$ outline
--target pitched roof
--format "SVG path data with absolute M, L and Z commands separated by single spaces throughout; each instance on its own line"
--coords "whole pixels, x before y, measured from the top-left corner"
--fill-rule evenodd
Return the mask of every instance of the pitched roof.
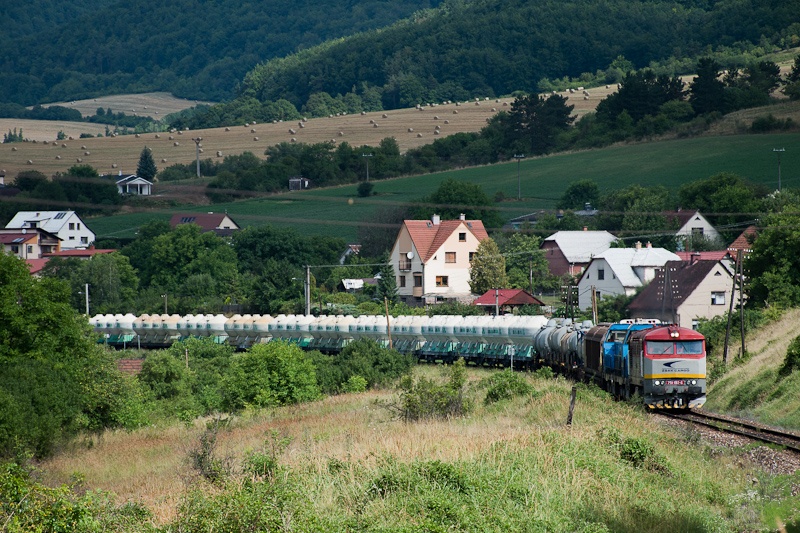
M 141 372 L 144 359 L 118 359 L 116 362 L 118 370 L 123 373 L 133 375 L 137 375 Z
M 680 209 L 675 211 L 667 211 L 663 213 L 669 222 L 676 221 L 678 224 L 678 229 L 682 228 L 685 224 L 691 220 L 695 215 L 699 215 L 699 210 L 684 210 Z
M 669 261 L 681 261 L 677 255 L 663 248 L 642 247 L 644 248 L 617 248 L 609 249 L 595 256 L 595 260 L 604 259 L 624 287 L 639 287 L 643 285 L 642 281 L 634 270 L 635 268 L 662 267 Z
M 726 250 L 719 250 L 717 251 L 678 251 L 674 253 L 680 257 L 682 261 L 689 262 L 693 260 L 707 260 L 718 261 L 724 259 L 729 256 L 729 252 Z
M 42 255 L 49 257 L 91 257 L 95 255 L 112 253 L 118 251 L 115 249 L 102 249 L 88 248 L 86 249 L 77 249 L 61 250 L 57 252 L 47 253 Z
M 174 228 L 179 225 L 184 224 L 195 224 L 201 227 L 202 231 L 212 231 L 224 228 L 218 228 L 227 216 L 237 227 L 232 229 L 238 229 L 239 225 L 225 213 L 185 213 L 183 214 L 176 214 L 171 217 L 170 222 L 170 226 Z
M 152 185 L 153 183 L 146 179 L 135 175 L 129 175 L 127 176 L 123 176 L 116 180 L 116 184 L 123 184 L 137 181 L 145 183 Z
M 55 234 L 59 232 L 66 222 L 73 216 L 78 217 L 74 211 L 20 211 L 11 219 L 5 227 L 8 228 L 18 228 L 29 227 L 28 223 L 36 222 L 38 227 Z
M 37 274 L 42 270 L 49 260 L 49 258 L 45 257 L 46 258 L 25 259 L 28 266 L 29 270 L 31 274 Z
M 499 289 L 496 296 L 495 290 L 489 290 L 474 301 L 472 305 L 493 306 L 496 304 L 496 297 L 498 306 L 509 305 L 545 305 L 540 300 L 526 291 L 521 289 Z
M 594 257 L 608 249 L 612 243 L 617 240 L 615 236 L 606 231 L 559 231 L 543 240 L 546 241 L 554 241 L 569 263 L 588 263 Z
M 422 263 L 427 262 L 451 235 L 456 231 L 462 228 L 471 232 L 479 241 L 488 238 L 488 234 L 481 220 L 462 220 L 445 220 L 435 224 L 429 220 L 403 220 Z
M 737 251 L 742 250 L 744 254 L 746 254 L 752 251 L 752 243 L 755 239 L 757 235 L 757 230 L 756 226 L 751 225 L 742 232 L 728 247 L 728 251 L 735 257 Z
M 21 244 L 28 241 L 32 239 L 36 239 L 37 233 L 27 233 L 15 232 L 13 233 L 0 233 L 0 244 L 8 245 L 13 244 Z
M 680 305 L 688 298 L 715 267 L 720 266 L 722 272 L 731 275 L 718 260 L 700 260 L 693 263 L 689 263 L 682 261 L 670 261 L 666 263 L 665 267 L 657 272 L 655 277 L 637 296 L 629 306 L 629 310 L 643 312 L 659 312 L 663 308 L 670 318 Z M 667 287 L 665 291 L 665 279 Z

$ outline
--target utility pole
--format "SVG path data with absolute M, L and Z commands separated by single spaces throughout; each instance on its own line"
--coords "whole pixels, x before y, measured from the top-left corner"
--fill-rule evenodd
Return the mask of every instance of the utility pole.
M 521 200 L 521 190 L 520 169 L 520 163 L 521 159 L 525 158 L 525 154 L 516 154 L 512 157 L 517 160 L 518 186 L 518 200 Z
M 777 153 L 778 159 L 778 191 L 782 190 L 781 189 L 781 154 L 786 151 L 783 147 L 779 149 L 773 149 L 773 152 Z
M 499 289 L 495 287 L 495 316 L 499 316 Z
M 89 285 L 87 282 L 85 285 L 85 307 L 87 318 L 89 315 L 90 310 L 89 305 L 89 298 L 90 300 L 89 293 Z
M 744 281 L 743 272 L 743 260 L 742 251 L 740 248 L 737 252 L 737 261 L 739 284 L 739 293 L 740 321 L 741 343 L 741 351 L 742 357 L 744 357 L 746 348 L 745 339 L 744 314 L 743 305 L 744 307 L 744 289 L 743 285 Z
M 164 300 L 164 314 L 168 314 L 168 305 L 167 303 L 168 299 L 168 295 L 169 294 L 165 293 L 161 295 Z
M 306 265 L 305 290 L 305 315 L 307 316 L 311 314 L 310 293 L 310 266 Z
M 201 178 L 200 171 L 200 163 L 199 159 L 200 147 L 200 142 L 202 141 L 202 137 L 192 138 L 196 145 L 196 174 L 197 178 Z
M 373 157 L 374 153 L 364 153 L 363 152 L 362 157 L 366 158 L 366 180 L 368 183 L 369 179 L 369 158 Z
M 593 323 L 596 324 L 598 323 L 597 296 L 594 284 L 591 288 L 591 303 Z

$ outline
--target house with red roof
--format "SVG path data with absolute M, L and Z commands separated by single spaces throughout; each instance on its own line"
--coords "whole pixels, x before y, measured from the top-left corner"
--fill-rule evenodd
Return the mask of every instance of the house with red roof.
M 458 220 L 441 220 L 438 215 L 433 215 L 431 220 L 404 220 L 391 252 L 391 261 L 396 271 L 398 292 L 400 299 L 409 305 L 423 305 L 447 300 L 469 302 L 473 301 L 469 285 L 470 273 L 470 263 L 479 243 L 489 236 L 481 220 L 466 220 L 463 214 Z
M 240 226 L 230 217 L 225 213 L 219 213 L 209 212 L 207 213 L 190 213 L 176 214 L 171 217 L 170 225 L 173 229 L 179 225 L 186 224 L 195 224 L 199 226 L 203 232 L 208 232 L 212 231 L 220 236 L 229 236 L 235 231 L 240 229 Z
M 543 302 L 523 289 L 493 289 L 486 292 L 473 302 L 473 305 L 480 306 L 484 308 L 487 314 L 495 314 L 496 310 L 501 314 L 512 312 L 516 308 L 526 305 L 531 305 L 544 306 Z
M 44 254 L 56 252 L 60 251 L 62 239 L 50 232 L 41 228 L 5 228 L 0 230 L 0 243 L 4 252 L 12 254 L 25 260 L 42 258 Z
M 756 238 L 757 234 L 757 230 L 756 226 L 751 225 L 744 230 L 728 247 L 727 250 L 731 257 L 735 260 L 739 251 L 741 251 L 743 258 L 748 256 L 752 251 L 752 244 Z

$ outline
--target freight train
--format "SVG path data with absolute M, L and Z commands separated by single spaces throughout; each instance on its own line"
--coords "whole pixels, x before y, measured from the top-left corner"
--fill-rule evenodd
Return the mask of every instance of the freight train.
M 243 350 L 256 344 L 279 340 L 333 355 L 360 338 L 369 338 L 380 344 L 416 356 L 421 361 L 449 363 L 461 357 L 470 364 L 529 369 L 548 366 L 575 378 L 594 382 L 617 397 L 626 399 L 638 394 L 649 408 L 700 408 L 706 400 L 706 371 L 705 338 L 696 331 L 651 320 L 625 320 L 618 323 L 593 325 L 591 321 L 577 322 L 540 316 L 400 316 L 387 318 L 383 316 L 236 315 L 229 317 L 220 314 L 178 315 L 118 315 L 95 315 L 89 322 L 104 342 L 116 347 L 161 348 L 190 337 L 207 337 Z

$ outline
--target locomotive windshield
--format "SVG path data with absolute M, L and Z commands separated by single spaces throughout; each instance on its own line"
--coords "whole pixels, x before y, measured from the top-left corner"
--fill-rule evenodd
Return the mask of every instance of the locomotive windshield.
M 695 340 L 691 341 L 646 341 L 647 353 L 651 355 L 667 355 L 678 354 L 699 355 L 703 353 L 703 342 L 700 340 Z

